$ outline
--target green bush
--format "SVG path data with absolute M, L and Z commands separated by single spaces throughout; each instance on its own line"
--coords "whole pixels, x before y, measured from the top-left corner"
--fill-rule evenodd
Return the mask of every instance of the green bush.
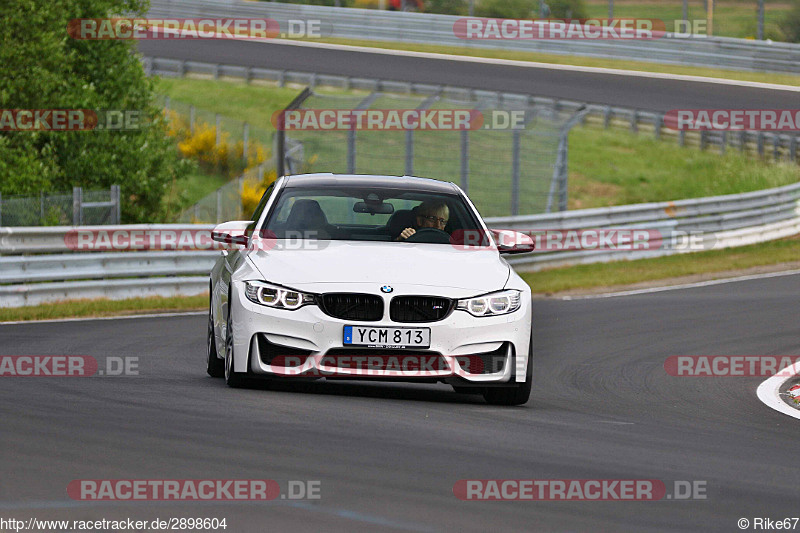
M 800 42 L 800 0 L 793 0 L 791 10 L 785 14 L 783 18 L 777 23 L 784 40 L 790 42 Z
M 191 164 L 180 161 L 174 144 L 166 133 L 166 125 L 161 112 L 154 104 L 152 81 L 146 78 L 132 41 L 116 40 L 91 41 L 73 39 L 66 34 L 69 21 L 78 18 L 103 18 L 123 13 L 141 16 L 147 11 L 144 0 L 61 0 L 54 2 L 23 0 L 1 0 L 0 18 L 4 30 L 0 34 L 0 109 L 73 109 L 138 111 L 141 118 L 139 129 L 127 131 L 0 131 L 0 194 L 38 194 L 39 190 L 66 191 L 77 185 L 89 189 L 105 189 L 114 184 L 120 185 L 122 196 L 122 219 L 126 222 L 158 221 L 163 212 L 163 199 L 170 183 L 184 175 Z
M 534 17 L 538 16 L 538 10 L 539 4 L 538 0 L 483 0 L 475 5 L 475 15 L 481 17 L 502 18 L 521 19 Z
M 584 0 L 546 0 L 546 2 L 551 9 L 550 18 L 570 18 L 575 19 L 584 18 L 588 18 L 588 12 Z
M 464 15 L 468 14 L 468 4 L 467 0 L 425 0 L 425 11 L 431 13 L 457 15 Z

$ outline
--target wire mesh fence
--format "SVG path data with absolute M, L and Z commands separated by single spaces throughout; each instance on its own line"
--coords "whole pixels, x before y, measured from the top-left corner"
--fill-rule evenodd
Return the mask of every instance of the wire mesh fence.
M 71 225 L 103 225 L 120 223 L 120 190 L 118 186 L 113 186 L 108 190 L 86 191 L 79 187 L 74 187 L 72 193 L 48 193 L 42 192 L 37 196 L 0 195 L 0 226 L 48 226 Z
M 257 190 L 262 183 L 267 167 L 263 166 L 250 170 L 219 188 L 213 193 L 205 197 L 181 213 L 177 218 L 176 223 L 219 223 L 227 221 L 247 219 L 252 213 L 252 207 L 245 199 L 245 192 L 248 187 L 252 190 Z
M 247 122 L 232 118 L 180 101 L 161 95 L 157 100 L 164 109 L 170 121 L 171 134 L 179 143 L 179 150 L 183 156 L 195 159 L 204 172 L 234 178 L 255 167 L 264 164 L 271 165 L 273 132 L 252 126 Z
M 526 101 L 515 104 L 488 95 L 462 99 L 435 94 L 428 96 L 403 95 L 374 92 L 366 96 L 346 96 L 312 93 L 297 108 L 296 121 L 287 120 L 283 127 L 288 144 L 302 145 L 304 160 L 299 166 L 306 172 L 322 172 L 421 176 L 457 183 L 465 190 L 484 216 L 500 216 L 543 213 L 566 205 L 566 187 L 559 183 L 567 178 L 565 154 L 558 155 L 565 147 L 572 113 L 562 113 L 551 106 L 529 106 Z M 444 116 L 443 110 L 470 112 L 470 125 L 435 128 L 412 127 L 404 128 L 385 127 L 390 122 L 351 121 L 350 127 L 329 127 L 321 125 L 326 112 L 330 117 L 335 110 L 353 110 L 355 114 L 386 119 L 394 111 L 401 113 L 411 110 Z M 320 118 L 319 127 L 305 127 L 311 114 Z

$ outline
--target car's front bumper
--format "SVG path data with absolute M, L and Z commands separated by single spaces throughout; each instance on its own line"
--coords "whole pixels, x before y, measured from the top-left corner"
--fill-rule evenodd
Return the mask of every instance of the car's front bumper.
M 254 374 L 269 377 L 323 377 L 343 379 L 361 379 L 442 381 L 466 385 L 517 382 L 524 382 L 529 352 L 531 329 L 531 307 L 529 298 L 524 298 L 520 309 L 510 314 L 493 317 L 474 317 L 465 311 L 455 310 L 442 320 L 430 323 L 400 323 L 389 320 L 366 322 L 339 319 L 328 315 L 315 305 L 308 305 L 293 311 L 271 308 L 253 303 L 244 297 L 242 283 L 234 282 L 232 312 L 235 372 L 245 372 L 248 368 Z M 372 349 L 346 346 L 343 342 L 345 325 L 376 327 L 430 327 L 430 346 L 424 350 Z M 331 364 L 334 360 L 367 356 L 378 352 L 385 358 L 395 353 L 400 361 L 383 368 L 379 365 L 355 363 L 349 365 Z M 405 353 L 419 355 L 440 355 L 441 361 L 430 367 L 406 366 Z M 284 364 L 274 365 L 272 357 L 262 357 L 266 340 L 272 351 L 283 348 L 295 363 L 288 369 Z M 500 355 L 504 360 L 499 366 L 481 368 L 469 365 L 482 357 L 485 362 L 489 353 L 495 361 Z M 388 309 L 388 297 L 382 295 Z

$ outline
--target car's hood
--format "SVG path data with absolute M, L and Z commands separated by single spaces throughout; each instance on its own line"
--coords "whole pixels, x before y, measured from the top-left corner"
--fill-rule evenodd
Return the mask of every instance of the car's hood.
M 349 241 L 320 241 L 318 249 L 289 250 L 285 249 L 259 250 L 248 253 L 249 258 L 267 281 L 311 292 L 325 292 L 331 290 L 340 290 L 344 286 L 361 286 L 360 292 L 377 292 L 381 286 L 390 285 L 404 293 L 412 286 L 418 286 L 456 289 L 477 294 L 503 288 L 509 276 L 510 268 L 494 249 L 459 249 L 447 244 L 359 242 Z

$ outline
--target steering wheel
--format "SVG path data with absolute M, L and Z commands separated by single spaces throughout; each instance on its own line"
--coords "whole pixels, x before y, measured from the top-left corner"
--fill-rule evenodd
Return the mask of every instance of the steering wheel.
M 416 230 L 416 232 L 405 240 L 405 242 L 419 242 L 443 244 L 450 244 L 450 234 L 445 231 L 435 228 L 423 228 Z

